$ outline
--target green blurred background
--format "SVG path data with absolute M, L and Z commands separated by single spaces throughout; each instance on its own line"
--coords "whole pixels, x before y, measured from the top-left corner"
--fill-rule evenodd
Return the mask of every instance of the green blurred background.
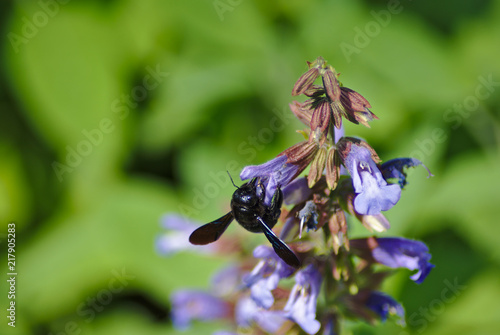
M 372 129 L 348 125 L 346 134 L 364 137 L 384 159 L 412 156 L 421 159 L 436 176 L 428 180 L 422 167 L 410 173 L 410 182 L 399 204 L 386 215 L 393 226 L 384 236 L 400 235 L 423 240 L 429 245 L 436 267 L 421 286 L 410 281 L 408 271 L 400 271 L 383 288 L 406 306 L 408 328 L 402 329 L 390 322 L 376 327 L 354 323 L 347 326 L 355 334 L 500 334 L 500 230 L 499 219 L 500 65 L 500 1 L 261 1 L 238 0 L 192 1 L 73 0 L 3 1 L 1 5 L 0 190 L 0 272 L 1 334 L 177 334 L 168 318 L 170 291 L 180 287 L 208 288 L 210 273 L 231 261 L 184 253 L 166 259 L 155 252 L 155 237 L 164 232 L 158 223 L 163 213 L 183 211 L 196 221 L 207 222 L 227 211 L 233 187 L 227 179 L 226 170 L 236 177 L 242 166 L 264 162 L 302 138 L 294 131 L 303 127 L 287 110 L 293 83 L 307 69 L 306 62 L 322 56 L 337 69 L 344 84 L 366 96 L 380 120 L 372 121 Z M 7 326 L 7 223 L 16 222 L 16 329 Z M 198 323 L 184 334 L 207 334 L 226 325 Z M 278 119 L 283 129 L 271 130 Z M 357 235 L 369 234 L 362 229 L 353 229 Z

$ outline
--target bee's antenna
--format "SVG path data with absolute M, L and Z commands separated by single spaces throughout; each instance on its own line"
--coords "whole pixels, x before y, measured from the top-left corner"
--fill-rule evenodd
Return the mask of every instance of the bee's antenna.
M 239 187 L 236 185 L 235 184 L 228 170 L 227 172 L 233 185 L 238 189 Z

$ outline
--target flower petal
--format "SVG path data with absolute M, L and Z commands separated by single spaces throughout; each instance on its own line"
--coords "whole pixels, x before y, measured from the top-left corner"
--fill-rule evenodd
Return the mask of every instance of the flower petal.
M 365 176 L 363 192 L 357 195 L 354 201 L 354 208 L 359 214 L 368 215 L 377 215 L 382 211 L 386 211 L 390 209 L 399 201 L 401 194 L 401 190 L 399 186 L 394 184 L 382 186 L 378 185 L 371 176 Z
M 281 155 L 261 165 L 247 166 L 244 168 L 240 174 L 240 179 L 245 180 L 257 177 L 261 178 L 261 182 L 266 185 L 266 191 L 264 203 L 268 206 L 270 204 L 273 196 L 278 186 L 280 187 L 284 187 L 289 184 L 291 180 L 295 177 L 298 169 L 296 165 L 286 163 L 288 159 L 286 155 Z
M 319 330 L 321 326 L 320 322 L 316 318 L 316 306 L 322 280 L 321 273 L 311 264 L 297 273 L 295 278 L 297 283 L 293 287 L 286 305 L 284 309 L 286 317 L 295 322 L 308 334 L 316 334 Z
M 304 201 L 309 198 L 312 193 L 311 189 L 308 186 L 307 178 L 303 177 L 294 180 L 290 183 L 283 189 L 284 203 L 288 205 L 298 204 Z
M 397 315 L 400 319 L 399 323 L 404 325 L 404 319 L 405 313 L 404 309 L 401 304 L 388 295 L 381 292 L 373 291 L 366 302 L 366 306 L 372 310 L 379 315 L 382 321 L 386 321 L 389 315 Z
M 196 319 L 205 321 L 224 318 L 229 315 L 230 309 L 226 302 L 208 293 L 202 291 L 188 290 L 181 290 L 174 293 L 171 295 L 172 309 L 171 316 L 174 327 L 178 329 L 187 329 L 189 326 L 192 320 Z
M 194 230 L 200 226 L 200 224 L 178 214 L 165 214 L 161 220 L 161 225 L 168 230 L 156 238 L 155 246 L 158 253 L 164 255 L 169 256 L 181 251 L 185 251 L 187 250 L 202 253 L 212 253 L 216 250 L 214 245 L 195 246 L 189 243 L 189 236 L 192 232 Z
M 272 290 L 276 289 L 281 279 L 286 278 L 292 275 L 295 269 L 286 264 L 274 251 L 271 247 L 262 245 L 254 248 L 254 257 L 262 259 L 259 262 L 254 268 L 251 273 L 247 274 L 243 277 L 243 283 L 250 288 L 252 298 L 258 306 L 268 309 L 274 304 L 274 298 L 272 292 Z
M 173 213 L 170 213 L 163 215 L 160 221 L 161 226 L 166 229 L 170 230 L 181 231 L 185 231 L 190 232 L 197 228 L 200 224 L 189 219 L 179 214 Z
M 383 175 L 385 179 L 396 178 L 401 188 L 403 188 L 407 184 L 406 177 L 407 175 L 404 169 L 410 167 L 415 167 L 421 164 L 428 172 L 428 178 L 434 176 L 427 167 L 419 160 L 415 158 L 396 158 L 388 161 L 382 164 L 380 168 Z
M 431 256 L 428 252 L 428 248 L 423 242 L 395 237 L 397 238 L 377 238 L 378 246 L 373 249 L 372 253 L 375 260 L 380 263 L 392 268 L 398 268 L 402 267 L 407 268 L 410 270 L 419 270 L 414 274 L 410 278 L 419 284 L 422 283 L 431 270 L 435 266 L 429 262 Z
M 256 177 L 269 176 L 273 173 L 281 168 L 285 164 L 287 160 L 287 156 L 279 156 L 267 162 L 260 165 L 254 165 L 245 167 L 240 174 L 240 178 L 243 180 L 251 179 Z

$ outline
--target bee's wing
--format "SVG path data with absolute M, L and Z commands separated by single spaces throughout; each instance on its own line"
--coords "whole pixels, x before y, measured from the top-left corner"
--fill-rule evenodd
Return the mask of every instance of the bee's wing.
M 202 226 L 198 228 L 190 235 L 189 240 L 190 243 L 196 245 L 203 245 L 211 243 L 216 241 L 222 235 L 234 218 L 232 212 L 229 213 L 216 220 Z
M 257 219 L 259 222 L 263 232 L 272 245 L 274 250 L 279 257 L 289 265 L 295 268 L 299 268 L 301 265 L 300 261 L 290 248 L 280 239 L 279 239 L 263 220 L 257 216 Z

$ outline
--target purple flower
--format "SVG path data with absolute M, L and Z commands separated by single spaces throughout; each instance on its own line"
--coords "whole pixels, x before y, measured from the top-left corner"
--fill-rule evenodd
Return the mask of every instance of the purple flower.
M 284 316 L 282 311 L 277 311 L 273 310 L 269 311 L 268 310 L 264 310 L 257 314 L 255 318 L 255 322 L 265 331 L 272 334 L 277 333 L 282 327 L 284 323 L 289 320 Z
M 379 315 L 382 321 L 386 321 L 389 314 L 393 315 L 397 315 L 400 319 L 399 323 L 404 324 L 404 320 L 405 312 L 402 306 L 390 296 L 381 292 L 373 291 L 368 298 L 365 305 Z
M 321 326 L 320 322 L 316 318 L 316 304 L 322 281 L 321 273 L 310 263 L 307 267 L 297 272 L 295 278 L 296 282 L 291 292 L 286 305 L 284 308 L 284 316 L 298 324 L 307 334 L 316 334 L 319 330 Z
M 259 177 L 264 185 L 266 185 L 266 193 L 264 202 L 267 206 L 271 204 L 271 200 L 278 186 L 283 187 L 287 185 L 296 175 L 298 168 L 296 165 L 286 163 L 288 159 L 286 155 L 281 155 L 263 164 L 255 166 L 247 166 L 241 171 L 240 178 L 243 180 Z
M 210 253 L 214 251 L 214 246 L 210 245 L 202 246 L 195 246 L 189 243 L 189 236 L 194 230 L 200 226 L 200 224 L 193 222 L 178 214 L 167 214 L 162 217 L 161 222 L 162 227 L 166 228 L 168 232 L 156 238 L 156 248 L 158 253 L 168 256 L 180 251 L 191 250 L 202 253 Z
M 254 322 L 255 323 L 264 330 L 269 333 L 276 333 L 287 319 L 283 316 L 281 311 L 268 311 L 257 305 L 251 297 L 245 296 L 237 302 L 235 309 L 235 315 L 237 326 L 244 328 L 250 328 Z
M 282 278 L 286 278 L 292 275 L 295 269 L 286 264 L 274 251 L 271 247 L 260 245 L 255 248 L 253 254 L 255 258 L 262 258 L 252 271 L 252 272 L 243 277 L 244 284 L 251 289 L 251 296 L 257 305 L 266 309 L 269 309 L 274 303 L 274 298 L 271 291 L 277 288 L 279 282 Z
M 283 189 L 284 203 L 288 205 L 292 205 L 298 204 L 307 200 L 312 194 L 312 190 L 308 186 L 308 182 L 306 177 L 302 177 L 294 180 L 285 187 Z
M 398 179 L 398 183 L 402 189 L 407 183 L 406 178 L 407 174 L 403 171 L 404 168 L 413 167 L 421 165 L 429 172 L 428 178 L 433 176 L 429 169 L 419 160 L 414 158 L 398 158 L 396 159 L 390 160 L 382 164 L 380 168 L 384 178 L 387 179 L 394 178 Z
M 251 297 L 246 296 L 236 302 L 235 311 L 235 318 L 236 322 L 239 327 L 247 328 L 251 327 L 253 321 L 254 323 L 255 316 L 259 313 L 261 309 L 255 302 Z
M 206 292 L 191 290 L 180 290 L 171 295 L 172 309 L 171 316 L 174 327 L 181 330 L 187 329 L 190 325 L 191 321 L 196 319 L 205 321 L 224 318 L 228 316 L 230 312 L 230 307 L 226 302 Z
M 229 265 L 216 273 L 211 280 L 211 290 L 216 296 L 221 297 L 229 295 L 234 292 L 238 290 L 241 282 L 240 269 L 237 265 Z
M 345 134 L 344 126 L 343 125 L 339 128 L 341 129 L 334 128 L 334 138 L 335 144 L 337 144 Z M 339 175 L 347 175 L 347 173 L 345 167 L 342 165 L 340 166 Z
M 392 268 L 398 268 L 402 267 L 407 268 L 410 270 L 419 270 L 414 274 L 410 278 L 419 284 L 422 283 L 431 270 L 435 265 L 429 263 L 431 256 L 428 252 L 428 248 L 423 242 L 396 237 L 394 238 L 377 238 L 377 245 L 372 251 L 372 257 L 378 262 Z
M 401 188 L 397 185 L 391 184 L 387 184 L 376 164 L 373 160 L 369 150 L 353 143 L 350 150 L 345 159 L 344 164 L 349 171 L 353 182 L 354 191 L 357 195 L 354 200 L 354 209 L 360 214 L 374 215 L 391 208 L 399 201 L 401 193 Z
M 343 137 L 345 132 L 344 130 L 344 126 L 343 125 L 339 128 L 341 129 L 334 128 L 334 142 L 336 143 Z

